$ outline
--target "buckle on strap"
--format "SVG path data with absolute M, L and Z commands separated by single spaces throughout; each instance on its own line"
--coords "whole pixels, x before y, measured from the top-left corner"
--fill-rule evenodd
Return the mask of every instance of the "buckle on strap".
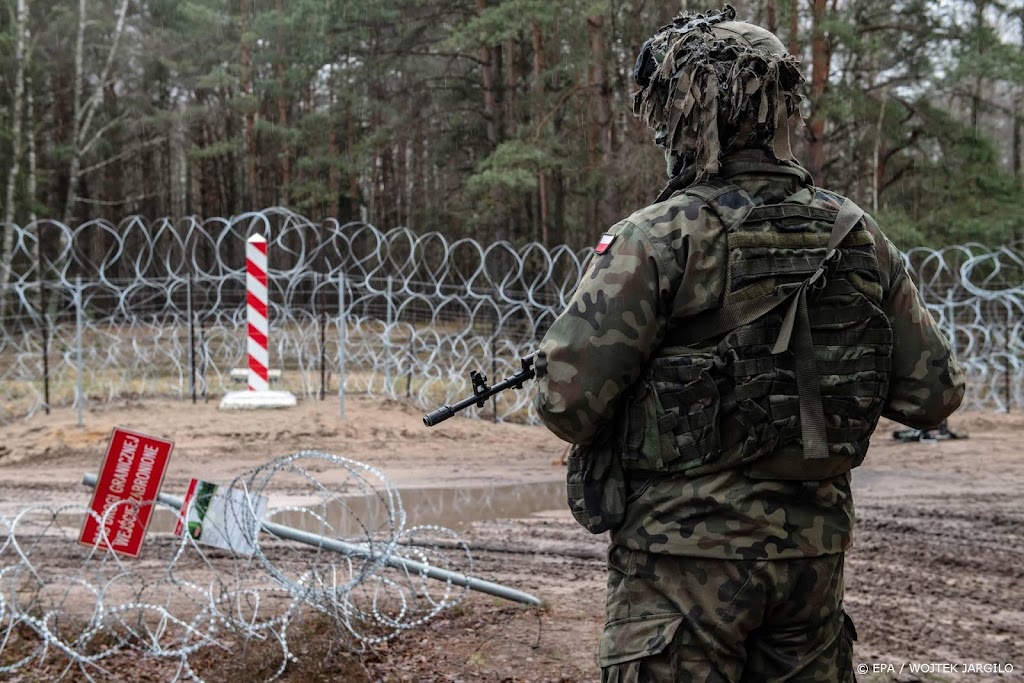
M 837 247 L 830 249 L 822 260 L 819 266 L 809 279 L 807 283 L 809 287 L 819 290 L 823 289 L 827 281 L 827 276 L 831 275 L 842 259 L 842 253 Z

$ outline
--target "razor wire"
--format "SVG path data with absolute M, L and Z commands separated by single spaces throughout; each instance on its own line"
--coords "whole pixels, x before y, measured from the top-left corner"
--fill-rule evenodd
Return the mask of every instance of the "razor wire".
M 314 222 L 286 209 L 274 208 L 227 218 L 147 220 L 133 216 L 115 224 L 97 219 L 72 228 L 52 220 L 3 227 L 14 231 L 8 288 L 0 301 L 0 420 L 32 414 L 47 406 L 148 396 L 212 395 L 230 390 L 246 363 L 245 240 L 256 232 L 268 239 L 271 365 L 281 371 L 279 387 L 308 398 L 344 391 L 408 400 L 426 409 L 465 395 L 469 370 L 480 370 L 495 380 L 517 370 L 519 357 L 532 352 L 555 317 L 564 309 L 594 250 L 449 238 L 437 230 L 420 234 L 404 227 L 383 231 L 365 223 Z M 969 377 L 968 407 L 1005 409 L 1024 403 L 1024 243 L 996 248 L 967 243 L 942 249 L 912 248 L 905 257 L 927 306 L 950 337 Z M 487 406 L 467 412 L 500 420 L 537 421 L 527 392 L 506 392 Z M 84 330 L 75 329 L 76 306 L 83 314 Z M 75 361 L 80 346 L 83 362 L 81 374 Z
M 275 680 L 298 655 L 292 641 L 302 639 L 303 620 L 318 616 L 319 635 L 345 643 L 353 653 L 418 627 L 459 602 L 466 591 L 449 581 L 426 580 L 430 567 L 468 575 L 473 566 L 468 547 L 453 531 L 437 526 L 408 526 L 398 491 L 382 472 L 364 463 L 314 450 L 278 458 L 237 477 L 227 487 L 243 493 L 225 512 L 254 552 L 234 553 L 198 543 L 187 530 L 179 536 L 151 533 L 139 559 L 122 557 L 110 549 L 112 532 L 103 525 L 121 506 L 152 507 L 154 527 L 161 515 L 168 521 L 180 520 L 179 511 L 159 501 L 121 501 L 107 508 L 102 519 L 86 506 L 28 507 L 10 517 L 0 516 L 0 678 L 7 680 L 21 672 L 50 667 L 58 679 L 119 680 L 114 671 L 133 666 L 140 657 L 161 670 L 161 680 L 223 680 L 224 672 L 217 663 L 231 645 L 262 645 L 275 663 L 264 680 Z M 350 545 L 354 552 L 338 553 L 321 546 L 282 541 L 266 532 L 274 524 Z M 78 544 L 78 530 L 86 514 L 95 518 L 101 531 L 94 545 Z M 266 495 L 272 502 L 261 520 L 256 517 L 254 499 Z M 420 571 L 397 568 L 407 565 L 422 566 Z

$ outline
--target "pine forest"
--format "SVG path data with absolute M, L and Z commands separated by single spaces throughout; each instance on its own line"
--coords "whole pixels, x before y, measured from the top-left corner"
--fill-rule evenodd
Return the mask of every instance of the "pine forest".
M 8 0 L 0 18 L 0 164 L 4 223 L 22 225 L 42 217 L 74 225 L 94 218 L 227 216 L 278 205 L 316 220 L 366 221 L 383 230 L 400 226 L 483 240 L 590 246 L 608 226 L 651 201 L 666 180 L 664 162 L 645 127 L 631 115 L 633 62 L 644 39 L 680 11 L 716 8 L 687 2 L 572 0 Z M 738 16 L 773 30 L 802 62 L 806 79 L 805 125 L 797 153 L 819 184 L 847 194 L 872 211 L 899 247 L 938 246 L 973 241 L 996 246 L 1024 238 L 1024 4 L 1019 0 L 734 0 Z

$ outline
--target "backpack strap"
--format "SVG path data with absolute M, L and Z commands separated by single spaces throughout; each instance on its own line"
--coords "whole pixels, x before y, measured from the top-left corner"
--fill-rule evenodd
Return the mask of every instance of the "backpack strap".
M 772 349 L 774 355 L 793 349 L 800 410 L 801 436 L 805 458 L 828 458 L 828 447 L 825 421 L 807 306 L 807 293 L 811 288 L 822 287 L 829 265 L 839 257 L 838 246 L 860 221 L 865 213 L 852 200 L 846 199 L 835 216 L 825 254 L 814 273 L 802 282 L 779 286 L 770 294 L 705 312 L 686 320 L 686 326 L 668 331 L 663 345 L 668 346 L 688 346 L 711 339 L 753 322 L 783 304 L 788 303 L 778 337 Z M 744 219 L 764 217 L 778 211 L 778 204 L 752 208 Z M 788 215 L 799 216 L 805 213 L 802 209 L 809 209 L 816 213 L 821 209 L 795 206 L 784 208 Z M 758 216 L 759 209 L 766 216 Z
M 828 264 L 838 257 L 837 247 L 853 229 L 864 215 L 864 211 L 848 199 L 841 207 L 833 225 L 826 253 L 815 272 L 796 289 L 785 314 L 779 336 L 772 350 L 773 354 L 778 354 L 792 347 L 794 359 L 800 410 L 801 437 L 805 459 L 825 458 L 829 455 L 823 404 L 821 400 L 819 379 L 807 307 L 807 291 L 813 287 L 824 285 L 824 279 Z
M 816 271 L 803 283 L 783 285 L 770 294 L 703 312 L 687 319 L 685 327 L 668 331 L 663 346 L 688 346 L 717 337 L 756 320 L 774 309 L 782 303 L 793 298 L 802 287 L 815 285 L 824 275 L 830 262 L 836 258 L 838 246 L 859 222 L 865 212 L 848 198 L 838 212 L 798 205 L 766 205 L 753 207 L 742 222 L 778 217 L 805 217 L 815 219 L 834 217 L 833 225 L 825 255 Z M 772 352 L 779 353 L 788 348 L 793 330 L 791 322 L 789 326 L 785 326 L 780 334 L 781 348 L 778 342 Z

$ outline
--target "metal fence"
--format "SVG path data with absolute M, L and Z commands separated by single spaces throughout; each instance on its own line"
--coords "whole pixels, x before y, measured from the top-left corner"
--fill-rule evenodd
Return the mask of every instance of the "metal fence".
M 426 408 L 466 395 L 470 368 L 501 377 L 518 370 L 518 357 L 531 352 L 573 291 L 593 250 L 482 242 L 469 238 L 450 240 L 441 232 L 417 233 L 403 227 L 383 232 L 366 223 L 313 222 L 288 210 L 275 208 L 228 218 L 147 221 L 134 216 L 116 224 L 97 220 L 72 228 L 50 220 L 3 227 L 13 232 L 13 256 L 0 306 L 0 421 L 30 415 L 53 405 L 83 404 L 139 396 L 203 397 L 237 388 L 230 372 L 246 366 L 245 239 L 257 232 L 269 240 L 271 366 L 281 371 L 278 387 L 311 399 L 357 392 L 407 399 Z M 1024 405 L 1024 244 L 995 248 L 969 243 L 940 250 L 912 249 L 906 257 L 929 309 L 950 336 L 969 375 L 968 407 L 1004 409 Z M 507 392 L 490 405 L 469 412 L 501 420 L 534 421 L 528 392 Z

